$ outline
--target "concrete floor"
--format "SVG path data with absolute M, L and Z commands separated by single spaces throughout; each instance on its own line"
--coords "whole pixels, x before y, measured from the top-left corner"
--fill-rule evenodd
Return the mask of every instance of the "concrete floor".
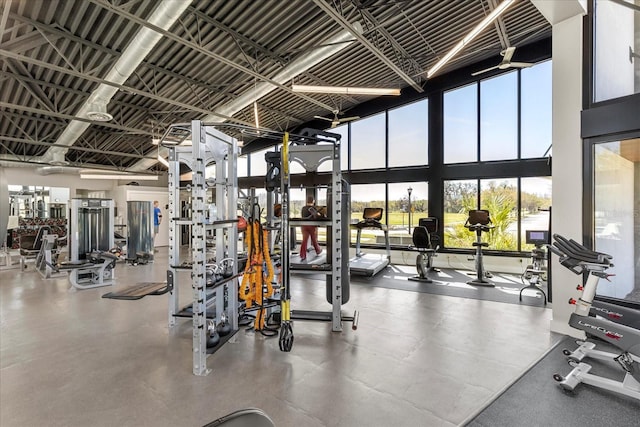
M 277 338 L 268 338 L 242 329 L 207 361 L 212 374 L 198 378 L 191 373 L 191 320 L 183 319 L 172 331 L 167 328 L 167 297 L 147 297 L 138 301 L 117 301 L 100 298 L 115 287 L 79 291 L 71 290 L 67 278 L 45 280 L 31 267 L 26 271 L 14 270 L 0 271 L 0 426 L 199 426 L 240 408 L 257 407 L 266 411 L 278 426 L 459 426 L 541 357 L 557 338 L 549 332 L 550 309 L 353 285 L 345 313 L 350 314 L 357 308 L 360 313 L 359 329 L 353 332 L 347 323 L 343 333 L 333 333 L 329 324 L 297 321 L 294 325 L 295 342 L 291 353 L 279 352 Z M 168 253 L 161 249 L 153 264 L 138 267 L 118 264 L 116 289 L 141 281 L 164 280 Z M 328 310 L 323 282 L 295 277 L 291 308 Z M 185 274 L 180 287 L 183 301 L 189 302 L 190 290 Z

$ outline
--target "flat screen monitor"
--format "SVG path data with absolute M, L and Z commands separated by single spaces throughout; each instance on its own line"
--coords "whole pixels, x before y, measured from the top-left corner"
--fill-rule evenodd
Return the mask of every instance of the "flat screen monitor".
M 368 220 L 374 220 L 379 221 L 382 219 L 383 213 L 383 208 L 370 208 L 366 207 L 368 208 L 364 208 L 363 217 L 363 219 Z
M 424 218 L 420 218 L 419 221 L 419 226 L 422 226 L 426 228 L 429 233 L 436 233 L 438 229 L 438 222 L 437 218 L 433 217 L 428 217 Z
M 525 230 L 525 239 L 527 244 L 532 244 L 536 245 L 549 244 L 549 235 L 548 231 L 544 230 Z
M 489 211 L 487 210 L 470 210 L 469 212 L 468 223 L 472 225 L 479 224 L 483 225 L 487 225 L 491 223 Z

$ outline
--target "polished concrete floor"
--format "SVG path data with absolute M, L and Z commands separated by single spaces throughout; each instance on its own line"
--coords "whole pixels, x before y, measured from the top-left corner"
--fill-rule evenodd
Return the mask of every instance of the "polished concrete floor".
M 147 297 L 138 301 L 119 301 L 100 298 L 114 287 L 72 291 L 66 278 L 45 280 L 31 267 L 25 272 L 15 269 L 0 272 L 0 426 L 199 426 L 240 408 L 257 407 L 266 411 L 278 426 L 450 426 L 462 424 L 543 355 L 558 338 L 549 332 L 550 309 L 362 286 L 351 286 L 351 298 L 344 312 L 360 311 L 359 329 L 353 332 L 347 323 L 342 333 L 333 333 L 329 324 L 297 321 L 294 325 L 295 342 L 291 353 L 279 352 L 277 338 L 270 338 L 242 329 L 207 361 L 212 372 L 204 378 L 191 373 L 191 323 L 186 318 L 170 331 L 167 326 L 167 297 Z M 161 249 L 154 263 L 142 267 L 118 264 L 116 289 L 141 281 L 165 280 L 167 252 Z M 295 277 L 291 308 L 328 310 L 323 282 Z M 189 302 L 190 290 L 186 273 L 180 284 L 182 301 Z

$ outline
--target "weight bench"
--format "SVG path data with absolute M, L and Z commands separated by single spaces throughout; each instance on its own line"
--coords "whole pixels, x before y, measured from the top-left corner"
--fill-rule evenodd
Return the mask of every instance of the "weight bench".
M 124 289 L 120 291 L 112 292 L 102 295 L 102 298 L 124 300 L 138 300 L 150 295 L 154 296 L 166 294 L 174 288 L 166 282 L 142 282 Z

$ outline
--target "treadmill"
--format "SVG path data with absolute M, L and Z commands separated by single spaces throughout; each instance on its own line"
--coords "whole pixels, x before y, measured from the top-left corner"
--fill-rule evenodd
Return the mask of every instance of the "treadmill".
M 350 259 L 349 265 L 351 274 L 357 275 L 374 276 L 388 266 L 391 258 L 390 245 L 388 233 L 388 227 L 380 222 L 383 215 L 383 208 L 364 208 L 363 220 L 350 226 L 357 229 L 356 252 L 356 256 Z M 382 254 L 364 254 L 360 249 L 362 229 L 378 229 L 384 232 L 386 247 L 386 255 Z
M 306 260 L 302 261 L 300 258 L 299 252 L 291 252 L 289 259 L 289 267 L 290 271 L 305 272 L 331 271 L 331 266 L 327 259 L 327 249 L 325 248 L 319 255 L 316 253 L 314 248 L 308 248 L 307 253 Z M 320 227 L 330 225 L 330 220 L 325 218 L 315 219 L 291 218 L 289 220 L 290 225 L 300 226 L 309 225 Z M 293 240 L 295 243 L 295 238 Z

